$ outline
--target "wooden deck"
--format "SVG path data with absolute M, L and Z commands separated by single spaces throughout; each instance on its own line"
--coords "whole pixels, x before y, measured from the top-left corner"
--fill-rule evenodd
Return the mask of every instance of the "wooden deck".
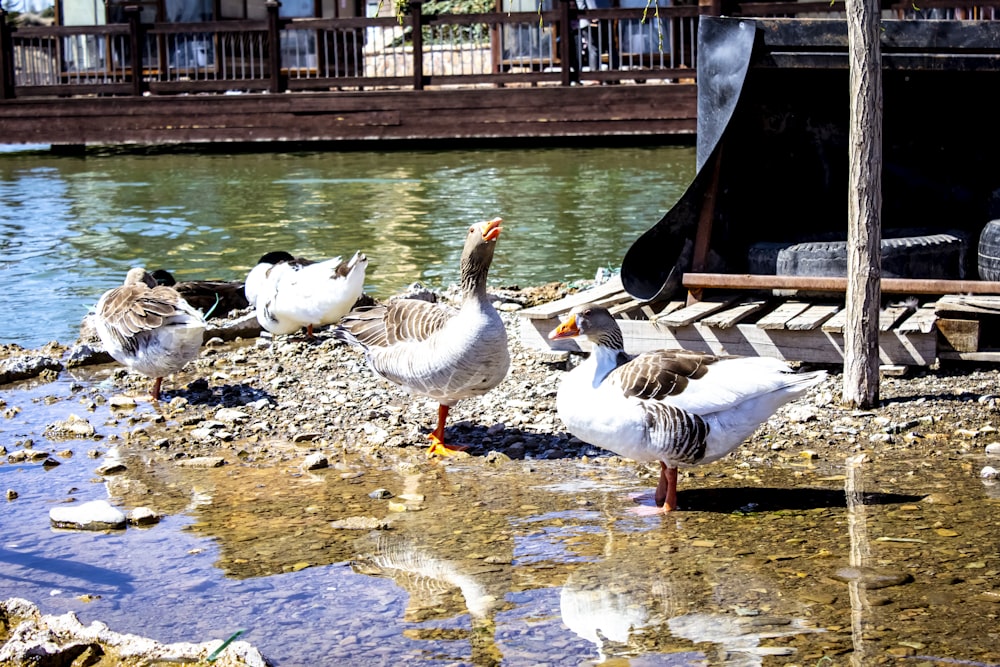
M 604 284 L 521 312 L 521 338 L 527 346 L 546 351 L 583 351 L 575 340 L 549 341 L 547 335 L 575 305 L 591 302 L 607 307 L 620 320 L 627 351 L 633 354 L 656 349 L 683 349 L 718 354 L 774 357 L 791 362 L 838 365 L 843 363 L 845 312 L 843 299 L 831 296 L 776 296 L 771 292 L 717 293 L 689 305 L 685 301 L 639 302 L 625 292 L 618 276 Z M 882 310 L 879 326 L 880 360 L 883 366 L 931 366 L 945 359 L 1000 363 L 1000 341 L 996 332 L 1000 318 L 1000 296 L 982 295 L 916 296 Z

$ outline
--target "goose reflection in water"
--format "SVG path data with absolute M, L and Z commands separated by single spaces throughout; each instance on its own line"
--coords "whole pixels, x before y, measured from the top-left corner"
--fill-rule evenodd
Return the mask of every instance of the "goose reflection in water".
M 732 572 L 720 560 L 719 571 L 711 572 L 709 562 L 692 554 L 671 553 L 670 562 L 685 564 L 678 568 L 665 565 L 663 543 L 631 538 L 616 546 L 609 531 L 602 560 L 582 565 L 568 577 L 560 593 L 560 610 L 564 624 L 577 635 L 593 643 L 598 651 L 594 665 L 618 658 L 641 655 L 658 658 L 658 665 L 724 665 L 736 667 L 758 667 L 766 656 L 792 655 L 796 649 L 785 645 L 769 646 L 767 640 L 820 631 L 799 617 L 773 583 L 754 579 L 754 575 Z M 773 612 L 784 607 L 787 611 Z
M 500 665 L 503 656 L 495 640 L 495 616 L 504 605 L 504 593 L 510 586 L 509 567 L 485 563 L 481 560 L 453 560 L 436 556 L 432 550 L 405 539 L 383 534 L 378 536 L 372 551 L 352 560 L 352 569 L 361 574 L 388 577 L 409 594 L 404 620 L 411 623 L 421 623 L 433 620 L 449 620 L 468 612 L 471 622 L 469 631 L 445 631 L 435 627 L 405 633 L 415 639 L 440 640 L 458 640 L 467 638 L 471 644 L 471 661 L 477 665 Z

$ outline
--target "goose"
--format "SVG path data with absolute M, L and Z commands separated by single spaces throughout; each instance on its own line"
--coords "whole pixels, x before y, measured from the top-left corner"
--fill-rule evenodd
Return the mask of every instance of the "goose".
M 244 292 L 249 304 L 254 305 L 257 297 L 260 293 L 268 272 L 277 263 L 286 262 L 302 265 L 313 263 L 305 258 L 297 258 L 286 251 L 278 251 L 271 251 L 263 255 L 249 272 L 244 284 Z
M 132 370 L 153 378 L 152 399 L 159 401 L 163 377 L 179 371 L 190 361 L 197 357 L 203 340 L 206 323 L 202 313 L 187 303 L 175 289 L 157 284 L 154 278 L 140 266 L 128 271 L 122 286 L 108 290 L 100 298 L 95 308 L 93 322 L 104 349 L 117 361 Z
M 208 280 L 177 281 L 171 272 L 165 269 L 156 269 L 151 274 L 157 284 L 172 287 L 183 297 L 188 304 L 202 311 L 208 317 L 226 317 L 229 313 L 247 308 L 249 303 L 245 295 L 245 284 L 240 281 Z
M 460 263 L 462 297 L 460 307 L 414 299 L 402 298 L 380 305 L 357 309 L 347 314 L 333 331 L 334 336 L 360 348 L 374 373 L 413 394 L 426 397 L 439 403 L 436 429 L 430 434 L 431 443 L 427 454 L 446 456 L 464 448 L 445 444 L 444 431 L 449 409 L 461 400 L 486 394 L 503 380 L 509 370 L 510 360 L 505 326 L 486 293 L 487 276 L 501 228 L 502 218 L 494 219 L 469 226 Z
M 557 394 L 557 411 L 566 428 L 579 439 L 637 461 L 660 461 L 660 476 L 654 499 L 657 508 L 639 513 L 665 513 L 677 508 L 677 467 L 711 463 L 733 451 L 782 405 L 800 396 L 827 376 L 824 370 L 797 373 L 780 360 L 767 357 L 717 356 L 681 350 L 657 350 L 633 356 L 625 353 L 621 328 L 606 308 L 593 304 L 583 304 L 572 309 L 567 318 L 548 335 L 551 340 L 582 337 L 593 345 L 590 356 L 562 378 Z
M 340 256 L 318 262 L 292 258 L 290 254 L 281 251 L 264 255 L 248 276 L 245 287 L 247 298 L 254 305 L 258 321 L 262 327 L 273 334 L 290 334 L 305 327 L 307 338 L 313 338 L 313 326 L 334 324 L 353 308 L 363 294 L 368 258 L 358 250 L 347 262 Z

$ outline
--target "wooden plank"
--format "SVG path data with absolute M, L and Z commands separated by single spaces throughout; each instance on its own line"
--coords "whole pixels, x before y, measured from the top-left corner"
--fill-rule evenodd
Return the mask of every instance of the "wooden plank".
M 943 338 L 952 349 L 957 352 L 978 352 L 980 332 L 980 324 L 979 320 L 939 318 L 936 323 L 937 328 L 941 333 Z
M 897 329 L 899 333 L 907 335 L 918 333 L 928 334 L 934 330 L 937 318 L 934 304 L 925 304 L 919 308 L 908 318 L 901 323 Z
M 791 361 L 831 364 L 843 364 L 843 335 L 815 329 L 806 331 L 762 330 L 752 324 L 741 324 L 728 328 L 711 327 L 700 323 L 677 328 L 658 327 L 651 321 L 625 320 L 619 322 L 624 334 L 626 351 L 632 354 L 661 349 L 683 349 L 723 355 L 728 354 L 747 356 L 769 356 Z M 936 361 L 938 344 L 936 332 L 901 335 L 898 329 L 879 335 L 880 364 L 928 366 Z M 546 337 L 553 327 L 551 321 L 524 318 L 520 319 L 520 337 L 525 346 L 543 351 L 564 350 L 575 352 L 589 351 L 574 339 L 551 341 Z
M 761 318 L 756 325 L 758 328 L 766 330 L 779 330 L 785 328 L 786 323 L 806 310 L 809 306 L 807 302 L 789 301 L 778 306 L 775 310 Z
M 625 295 L 625 299 L 631 298 L 624 291 L 620 275 L 615 275 L 605 283 L 561 298 L 551 302 L 520 311 L 519 316 L 531 319 L 551 319 L 562 313 L 567 312 L 577 305 L 609 298 L 621 293 Z
M 888 331 L 891 329 L 913 310 L 910 306 L 890 306 L 880 311 L 879 322 L 879 331 Z
M 822 330 L 827 333 L 843 333 L 846 322 L 846 308 L 841 310 L 828 320 L 821 325 Z
M 627 300 L 621 302 L 608 307 L 609 312 L 615 317 L 621 316 L 627 319 L 633 319 L 633 311 L 641 310 L 639 308 L 647 302 L 629 297 L 626 293 Z
M 717 312 L 702 320 L 702 324 L 713 327 L 726 328 L 732 327 L 741 321 L 764 308 L 767 303 L 765 300 L 759 300 L 739 304 L 733 307 Z
M 811 306 L 802 313 L 788 321 L 785 328 L 789 330 L 796 331 L 810 330 L 815 329 L 831 318 L 843 308 L 838 304 L 818 304 Z
M 1000 315 L 1000 296 L 978 295 L 943 295 L 934 305 L 935 311 L 939 314 L 971 314 Z
M 763 330 L 753 324 L 739 324 L 727 329 L 706 326 L 700 323 L 678 328 L 657 327 L 650 322 L 636 321 L 625 321 L 621 323 L 627 349 L 632 353 L 658 349 L 684 349 L 722 355 L 729 354 L 744 356 L 769 356 L 791 361 L 828 364 L 842 364 L 844 355 L 844 338 L 842 334 L 824 332 L 821 328 L 807 331 Z M 903 336 L 894 330 L 879 335 L 879 356 L 881 364 L 928 366 L 937 360 L 937 333 Z
M 700 301 L 670 313 L 665 316 L 659 315 L 652 320 L 657 326 L 672 327 L 679 327 L 686 326 L 726 307 L 734 301 L 735 297 L 723 300 L 716 300 Z

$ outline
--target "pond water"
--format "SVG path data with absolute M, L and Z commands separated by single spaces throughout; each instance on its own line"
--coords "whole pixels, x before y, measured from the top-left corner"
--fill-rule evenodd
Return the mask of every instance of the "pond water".
M 0 599 L 24 596 L 47 613 L 76 612 L 82 620 L 166 642 L 222 640 L 238 631 L 279 667 L 315 665 L 567 666 L 592 665 L 739 666 L 1000 665 L 1000 548 L 1000 487 L 977 479 L 982 457 L 951 454 L 922 459 L 915 451 L 893 450 L 872 461 L 778 458 L 772 465 L 737 466 L 725 460 L 698 470 L 680 486 L 681 511 L 665 517 L 637 516 L 630 495 L 651 490 L 652 480 L 603 456 L 489 465 L 483 458 L 392 465 L 384 459 L 346 453 L 323 471 L 300 470 L 303 448 L 287 442 L 287 463 L 258 469 L 233 456 L 224 467 L 205 469 L 178 467 L 133 447 L 119 447 L 127 472 L 103 477 L 96 472 L 128 435 L 157 421 L 156 407 L 146 403 L 122 415 L 96 399 L 108 370 L 68 369 L 52 382 L 26 383 L 0 391 L 0 444 L 10 452 L 32 443 L 61 465 L 0 463 L 0 487 L 20 494 L 0 507 Z M 0 155 L 0 286 L 6 297 L 0 340 L 34 347 L 50 340 L 71 341 L 85 310 L 133 264 L 170 268 L 181 278 L 241 279 L 262 251 L 282 247 L 304 255 L 323 256 L 363 249 L 373 258 L 368 291 L 383 297 L 417 279 L 433 286 L 451 283 L 466 222 L 500 214 L 508 222 L 490 282 L 497 285 L 591 278 L 598 267 L 616 266 L 631 242 L 680 196 L 693 171 L 693 148 L 372 153 L 368 154 L 128 155 L 67 158 L 40 153 Z M 151 506 L 166 516 L 154 527 L 95 533 L 53 530 L 47 513 L 56 504 L 105 498 L 122 507 Z M 97 441 L 52 439 L 45 426 L 83 414 L 103 436 Z M 334 522 L 356 517 L 388 518 L 389 530 L 342 530 Z M 381 488 L 393 498 L 372 497 Z
M 506 229 L 490 275 L 492 285 L 528 285 L 593 278 L 599 267 L 617 268 L 629 246 L 679 198 L 694 175 L 695 149 L 690 146 L 659 146 L 647 148 L 624 148 L 391 152 L 101 154 L 78 158 L 26 151 L 0 153 L 0 285 L 6 316 L 0 320 L 0 340 L 34 348 L 52 340 L 71 343 L 86 312 L 106 289 L 119 285 L 130 266 L 169 269 L 180 280 L 207 279 L 242 280 L 262 254 L 279 248 L 313 259 L 352 254 L 358 248 L 370 257 L 366 292 L 384 299 L 416 280 L 435 288 L 456 282 L 464 231 L 470 222 L 501 216 Z
M 698 471 L 681 486 L 682 511 L 660 518 L 630 513 L 634 492 L 650 492 L 652 481 L 600 457 L 491 465 L 475 459 L 393 466 L 381 459 L 346 454 L 326 470 L 303 472 L 293 451 L 286 466 L 259 469 L 238 462 L 207 470 L 178 467 L 121 447 L 125 473 L 100 477 L 88 450 L 108 452 L 122 432 L 155 419 L 155 408 L 145 403 L 126 419 L 99 405 L 86 416 L 105 436 L 100 442 L 72 440 L 47 445 L 61 466 L 0 464 L 2 484 L 22 493 L 2 509 L 3 540 L 0 544 L 0 599 L 20 595 L 36 602 L 46 614 L 74 610 L 85 624 L 98 619 L 119 630 L 167 642 L 221 640 L 239 631 L 277 665 L 635 665 L 703 666 L 710 665 L 968 665 L 986 667 L 1000 665 L 997 534 L 999 486 L 989 486 L 967 473 L 982 457 L 944 456 L 932 463 L 904 452 L 844 463 L 789 458 L 784 464 L 735 471 L 723 462 Z M 41 423 L 64 419 L 92 400 L 93 380 L 82 371 L 53 383 L 19 389 L 15 404 L 30 408 L 5 418 L 8 446 L 16 446 Z M 58 503 L 100 498 L 124 507 L 154 506 L 167 517 L 154 527 L 94 533 L 50 529 L 47 511 Z M 386 518 L 389 530 L 340 530 L 333 523 L 351 517 Z M 372 497 L 379 488 L 392 492 L 390 500 Z

